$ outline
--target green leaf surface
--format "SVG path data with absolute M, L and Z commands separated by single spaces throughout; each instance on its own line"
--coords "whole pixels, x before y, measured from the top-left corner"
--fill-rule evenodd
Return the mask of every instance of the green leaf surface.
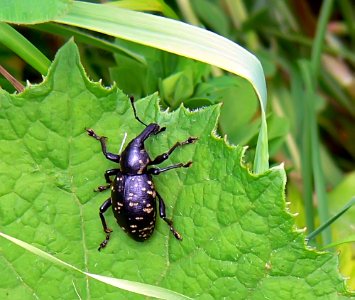
M 107 213 L 107 221 L 114 230 L 109 245 L 100 253 L 96 249 L 104 237 L 97 209 L 110 194 L 94 193 L 92 189 L 104 182 L 103 171 L 116 166 L 101 155 L 100 144 L 86 135 L 85 128 L 94 128 L 98 133 L 109 137 L 109 150 L 117 153 L 126 132 L 129 140 L 141 132 L 143 126 L 135 121 L 127 97 L 115 87 L 108 89 L 88 80 L 81 66 L 77 49 L 72 41 L 61 49 L 43 84 L 28 87 L 22 94 L 12 95 L 0 90 L 0 229 L 7 234 L 27 242 L 87 272 L 160 286 L 196 299 L 334 299 L 346 294 L 344 282 L 337 269 L 337 257 L 331 253 L 314 251 L 305 247 L 303 234 L 295 230 L 293 218 L 286 210 L 284 197 L 285 173 L 281 166 L 253 176 L 241 163 L 244 148 L 230 146 L 212 133 L 219 114 L 219 106 L 212 106 L 192 113 L 181 107 L 173 113 L 159 111 L 157 94 L 136 102 L 139 115 L 146 122 L 156 122 L 167 127 L 167 131 L 149 140 L 145 145 L 152 157 L 164 152 L 176 142 L 184 140 L 189 136 L 199 136 L 198 142 L 175 151 L 165 165 L 193 160 L 192 168 L 171 171 L 154 178 L 157 189 L 167 203 L 167 214 L 174 219 L 175 226 L 185 239 L 181 242 L 175 240 L 162 220 L 158 218 L 156 232 L 146 243 L 138 243 L 131 239 L 116 226 L 112 213 Z M 5 240 L 0 239 L 0 299 L 90 299 L 142 299 L 139 295 L 123 291 L 57 267 Z

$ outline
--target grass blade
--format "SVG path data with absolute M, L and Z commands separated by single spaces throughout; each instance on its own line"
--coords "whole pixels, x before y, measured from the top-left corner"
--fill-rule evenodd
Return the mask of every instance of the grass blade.
M 143 295 L 157 298 L 162 299 L 171 299 L 175 300 L 191 299 L 188 297 L 170 290 L 166 289 L 160 287 L 142 283 L 114 278 L 91 273 L 83 271 L 74 266 L 55 257 L 48 253 L 25 242 L 0 232 L 0 236 L 6 239 L 28 251 L 59 266 L 64 267 L 68 269 L 76 271 L 89 277 L 110 285 L 129 291 Z
M 353 197 L 339 212 L 328 220 L 314 231 L 308 235 L 306 239 L 309 240 L 313 239 L 316 236 L 320 233 L 326 228 L 327 228 L 350 208 L 355 204 L 355 197 Z M 325 247 L 327 248 L 330 247 L 333 247 L 329 245 Z
M 0 42 L 10 49 L 14 52 L 35 69 L 43 75 L 46 75 L 51 62 L 31 43 L 24 37 L 8 24 L 0 22 Z

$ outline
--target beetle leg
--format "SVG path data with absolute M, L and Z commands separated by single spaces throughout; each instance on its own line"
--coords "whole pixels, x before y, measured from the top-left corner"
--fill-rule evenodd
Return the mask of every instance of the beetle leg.
M 104 185 L 98 186 L 95 190 L 94 188 L 94 192 L 102 192 L 110 188 L 111 186 L 111 184 L 107 184 L 109 185 Z
M 110 170 L 106 170 L 104 174 L 104 175 L 106 182 L 106 183 L 110 183 L 113 181 L 110 178 L 110 176 L 117 175 L 119 173 L 120 169 L 108 169 Z
M 180 163 L 172 165 L 162 168 L 151 168 L 147 170 L 147 173 L 154 175 L 159 175 L 161 173 L 172 169 L 179 168 L 183 167 L 184 168 L 190 167 L 192 165 L 192 161 L 190 161 L 185 164 L 184 163 Z
M 161 218 L 169 225 L 170 229 L 170 230 L 173 234 L 176 239 L 181 240 L 182 240 L 182 236 L 177 232 L 173 226 L 173 222 L 172 220 L 167 218 L 166 215 L 166 211 L 165 204 L 161 196 L 157 193 L 156 193 L 159 200 L 159 213 Z
M 148 164 L 150 165 L 154 165 L 159 164 L 166 160 L 176 148 L 181 147 L 181 146 L 194 143 L 197 139 L 196 137 L 189 137 L 186 141 L 180 142 L 176 142 L 167 152 L 162 154 L 158 156 L 152 161 Z
M 107 137 L 102 136 L 98 136 L 93 130 L 94 129 L 86 129 L 88 135 L 94 138 L 100 142 L 102 150 L 102 152 L 108 160 L 110 160 L 114 162 L 119 163 L 120 159 L 120 155 L 115 154 L 108 152 L 107 151 L 106 143 Z
M 110 176 L 117 175 L 119 173 L 120 169 L 110 169 L 105 171 L 104 175 L 107 185 L 103 185 L 96 187 L 98 188 L 93 191 L 97 192 L 102 192 L 110 188 L 112 181 L 110 178 Z
M 112 204 L 111 198 L 109 198 L 101 205 L 99 210 L 99 214 L 102 224 L 105 234 L 106 232 L 106 237 L 105 239 L 100 245 L 98 249 L 99 251 L 105 247 L 106 247 L 107 244 L 110 238 L 110 234 L 112 231 L 112 229 L 108 228 L 106 222 L 104 215 L 103 215 Z

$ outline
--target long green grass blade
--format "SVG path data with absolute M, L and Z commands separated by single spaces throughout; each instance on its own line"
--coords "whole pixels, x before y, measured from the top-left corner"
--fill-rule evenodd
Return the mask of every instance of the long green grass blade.
M 311 113 L 310 114 L 311 121 L 310 119 L 312 162 L 315 188 L 318 200 L 318 211 L 320 222 L 325 223 L 328 218 L 328 202 L 324 175 L 321 163 L 320 154 L 320 149 L 316 114 L 314 101 L 315 97 L 309 97 Z M 311 72 L 310 80 L 306 83 L 310 92 L 310 94 L 315 95 L 315 91 L 317 86 L 320 68 L 322 51 L 323 47 L 327 24 L 331 14 L 333 5 L 333 0 L 327 0 L 323 2 L 319 20 L 318 18 L 317 30 L 314 45 L 313 43 L 310 67 L 308 70 L 303 69 L 304 73 Z M 331 233 L 328 227 L 322 233 L 323 244 L 329 244 L 331 241 Z
M 74 266 L 55 257 L 50 254 L 43 251 L 25 242 L 0 232 L 0 236 L 6 239 L 28 251 L 40 257 L 60 266 L 80 273 L 89 277 L 110 285 L 129 291 L 143 295 L 160 299 L 171 299 L 176 300 L 191 299 L 188 297 L 170 290 L 165 289 L 160 287 L 142 283 L 114 278 L 90 273 L 81 270 Z
M 313 239 L 316 236 L 320 233 L 326 228 L 327 228 L 342 215 L 355 204 L 355 197 L 353 197 L 339 212 L 328 220 L 314 231 L 308 235 L 306 239 L 309 240 Z M 327 247 L 332 247 L 328 245 Z
M 311 65 L 306 61 L 302 61 L 300 65 L 306 89 L 305 96 L 306 105 L 305 108 L 305 114 L 307 127 L 304 128 L 304 132 L 306 137 L 305 141 L 307 149 L 304 154 L 304 158 L 310 155 L 312 160 L 306 163 L 311 163 L 314 185 L 318 201 L 318 213 L 320 221 L 322 224 L 326 222 L 328 218 L 328 202 L 325 187 L 325 182 L 320 157 L 320 150 L 316 119 L 316 113 L 314 100 L 316 96 L 314 90 L 314 78 L 311 71 Z M 327 244 L 331 242 L 331 235 L 330 230 L 327 228 L 322 232 L 323 244 Z M 303 168 L 309 168 L 309 166 L 304 165 Z M 307 177 L 309 181 L 312 179 Z
M 312 232 L 315 228 L 314 222 L 315 216 L 313 204 L 313 182 L 312 161 L 310 137 L 310 111 L 309 107 L 310 103 L 309 98 L 305 96 L 305 92 L 301 86 L 300 87 L 302 81 L 301 74 L 295 70 L 292 74 L 292 79 L 293 97 L 299 101 L 299 105 L 294 106 L 301 111 L 298 112 L 299 125 L 301 128 L 300 132 L 302 133 L 299 138 L 301 158 L 301 171 L 303 187 L 303 194 L 307 231 Z M 299 64 L 300 70 L 305 62 L 300 60 Z
M 339 246 L 340 245 L 350 243 L 355 243 L 355 235 L 352 235 L 350 236 L 345 239 L 331 243 L 321 248 L 323 249 L 323 250 Z
M 114 5 L 118 7 L 132 10 L 141 11 L 160 12 L 164 15 L 169 18 L 175 19 L 179 19 L 178 15 L 162 0 L 122 0 L 118 1 L 114 1 L 106 3 L 109 5 Z
M 252 84 L 260 102 L 261 108 L 261 125 L 256 152 L 256 156 L 254 164 L 254 173 L 260 173 L 268 169 L 268 157 L 267 128 L 265 114 L 267 98 L 266 85 L 262 67 L 258 59 L 243 48 L 229 40 L 211 32 L 181 22 L 152 15 L 122 9 L 106 5 L 100 5 L 81 2 L 74 2 L 71 8 L 66 15 L 55 19 L 56 22 L 88 29 L 161 49 L 170 52 L 214 65 L 245 78 Z
M 320 18 L 318 19 L 317 30 L 315 40 L 313 44 L 312 50 L 311 61 L 312 72 L 314 77 L 317 78 L 320 70 L 321 58 L 325 35 L 327 28 L 327 24 L 332 11 L 333 4 L 333 0 L 325 0 L 322 4 L 321 12 L 320 14 Z
M 343 15 L 348 29 L 349 35 L 351 38 L 352 46 L 355 46 L 355 24 L 354 20 L 355 18 L 353 2 L 350 0 L 339 0 L 338 3 L 340 9 Z
M 31 43 L 24 37 L 8 24 L 0 22 L 0 42 L 10 49 L 35 69 L 43 75 L 46 75 L 51 62 Z

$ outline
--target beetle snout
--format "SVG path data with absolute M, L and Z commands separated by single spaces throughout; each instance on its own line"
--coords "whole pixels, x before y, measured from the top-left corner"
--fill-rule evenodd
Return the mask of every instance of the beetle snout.
M 166 130 L 166 127 L 159 127 L 161 126 L 155 123 L 153 123 L 148 126 L 149 128 L 150 126 L 150 134 L 152 134 L 156 135 Z
M 153 133 L 156 135 L 166 130 L 166 127 L 160 127 L 158 124 L 157 126 L 157 130 Z

